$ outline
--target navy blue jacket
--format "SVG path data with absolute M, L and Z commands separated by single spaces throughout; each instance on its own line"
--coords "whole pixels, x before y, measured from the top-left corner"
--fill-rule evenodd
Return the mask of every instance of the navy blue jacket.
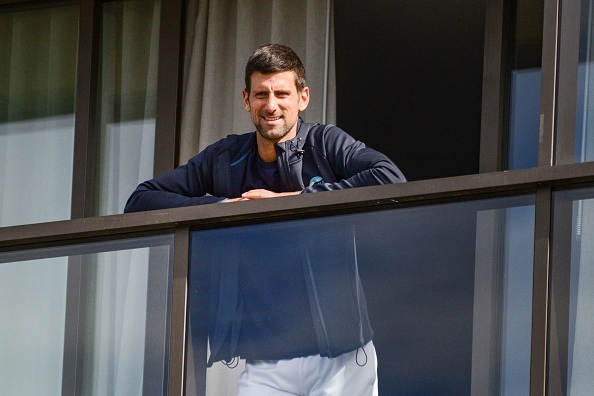
M 307 248 L 297 249 L 302 255 L 303 268 L 320 355 L 332 357 L 361 347 L 371 340 L 373 333 L 370 326 L 362 287 L 358 272 L 354 229 L 332 230 L 333 252 L 330 256 L 326 244 L 319 245 L 320 240 L 327 237 L 327 230 L 310 233 L 299 237 L 298 244 Z M 301 191 L 307 193 L 402 182 L 406 179 L 397 167 L 384 155 L 364 145 L 334 125 L 309 124 L 300 122 L 296 138 L 277 144 L 277 164 L 286 191 Z M 254 132 L 241 135 L 231 135 L 213 144 L 172 172 L 140 184 L 128 200 L 124 212 L 130 212 L 214 203 L 240 196 L 249 156 L 257 155 L 256 136 Z M 211 270 L 209 339 L 211 354 L 209 365 L 220 360 L 230 361 L 234 357 L 241 322 L 242 306 L 237 277 L 241 252 L 236 253 L 236 260 L 228 259 Z M 234 251 L 234 246 L 228 246 L 226 252 Z M 332 287 L 326 286 L 334 282 Z
M 333 125 L 325 125 L 301 123 L 297 135 L 294 139 L 277 144 L 277 162 L 280 174 L 287 191 L 301 191 L 305 193 L 336 190 L 348 188 L 395 183 L 405 181 L 404 177 L 397 167 L 384 155 L 355 140 L 345 132 Z M 248 155 L 257 155 L 255 132 L 241 135 L 231 135 L 211 145 L 183 165 L 164 175 L 140 184 L 128 200 L 124 213 L 213 203 L 241 196 L 241 188 L 245 176 Z M 323 181 L 310 188 L 310 181 L 318 175 Z

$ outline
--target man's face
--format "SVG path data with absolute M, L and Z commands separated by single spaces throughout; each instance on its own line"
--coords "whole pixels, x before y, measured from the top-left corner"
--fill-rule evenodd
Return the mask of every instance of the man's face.
M 309 90 L 306 86 L 301 92 L 297 91 L 294 71 L 265 74 L 254 72 L 251 76 L 251 92 L 242 91 L 245 110 L 250 112 L 252 121 L 261 137 L 275 143 L 295 138 L 299 112 L 305 110 L 309 101 Z

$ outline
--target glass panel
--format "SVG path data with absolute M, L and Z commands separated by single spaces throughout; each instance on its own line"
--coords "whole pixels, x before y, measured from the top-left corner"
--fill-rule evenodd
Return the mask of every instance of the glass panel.
M 0 393 L 10 395 L 61 394 L 64 341 L 64 331 L 66 300 L 68 260 L 65 256 L 17 263 L 0 264 Z
M 168 301 L 173 240 L 171 236 L 129 240 L 0 254 L 0 395 L 79 394 L 100 395 L 113 394 L 137 395 L 148 394 L 162 394 L 165 384 Z
M 500 370 L 501 374 L 500 395 L 510 395 L 529 394 L 529 375 L 531 342 L 532 284 L 533 279 L 534 237 L 535 214 L 533 206 L 510 207 L 504 213 L 505 229 L 502 233 L 504 238 L 503 255 L 502 301 L 501 352 L 501 359 Z M 483 393 L 477 390 L 476 394 Z
M 0 13 L 0 226 L 5 226 L 70 219 L 73 159 L 75 90 L 79 16 L 79 6 L 62 6 L 15 12 Z
M 105 215 L 122 213 L 126 200 L 137 185 L 153 176 L 157 71 L 160 11 L 160 0 L 126 0 L 119 2 L 107 2 L 102 4 L 102 25 L 100 75 L 98 102 L 100 139 L 99 163 L 97 179 L 98 195 L 96 215 Z
M 594 23 L 593 21 L 594 13 L 592 1 L 586 0 L 581 0 L 580 26 L 578 76 L 577 93 L 576 122 L 575 162 L 584 162 L 594 160 L 594 104 L 590 99 L 594 93 L 594 56 L 592 53 L 592 42 L 594 37 L 592 30 Z
M 594 380 L 592 376 L 594 369 L 594 361 L 591 357 L 594 353 L 594 309 L 594 220 L 594 188 L 559 192 L 554 194 L 554 218 L 552 268 L 550 355 L 549 394 L 592 394 L 594 390 Z
M 530 0 L 526 1 L 513 1 L 514 21 L 512 40 L 511 81 L 509 119 L 509 134 L 508 169 L 519 169 L 536 167 L 538 162 L 538 143 L 540 123 L 540 84 L 542 59 L 543 0 Z
M 193 232 L 190 289 L 190 341 L 187 373 L 186 394 L 194 394 L 205 386 L 209 395 L 230 395 L 236 392 L 235 378 L 242 370 L 244 360 L 230 362 L 240 366 L 230 371 L 221 361 L 208 368 L 206 386 L 203 379 L 207 356 L 206 339 L 209 325 L 214 336 L 217 324 L 224 320 L 216 309 L 224 306 L 239 307 L 237 318 L 242 316 L 237 349 L 253 359 L 273 345 L 270 339 L 283 336 L 273 331 L 279 323 L 271 322 L 268 339 L 249 349 L 254 321 L 258 316 L 255 310 L 265 306 L 273 316 L 285 311 L 295 323 L 312 323 L 310 305 L 322 290 L 332 296 L 343 296 L 346 284 L 356 284 L 358 275 L 365 289 L 365 296 L 378 356 L 379 394 L 437 394 L 441 395 L 526 394 L 529 389 L 534 223 L 534 196 L 519 197 L 391 210 L 341 216 Z M 290 336 L 285 345 L 300 346 L 283 352 L 298 354 L 302 349 L 319 351 L 316 337 L 300 344 L 296 337 Z M 332 315 L 352 308 L 348 298 L 336 297 L 332 305 Z M 306 273 L 325 286 L 313 293 Z M 296 297 L 287 295 L 287 284 L 300 294 L 303 304 L 295 304 Z M 205 309 L 206 294 L 210 296 L 210 321 L 206 324 L 209 314 Z M 326 321 L 330 341 L 336 335 Z M 211 337 L 209 346 L 218 345 Z M 310 330 L 306 325 L 300 335 Z

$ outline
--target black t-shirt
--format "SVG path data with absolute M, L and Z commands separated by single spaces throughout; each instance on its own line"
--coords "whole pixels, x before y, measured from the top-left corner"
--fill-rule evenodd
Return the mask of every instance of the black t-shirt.
M 311 355 L 319 353 L 304 276 L 303 267 L 298 249 L 296 235 L 281 234 L 265 231 L 257 235 L 245 237 L 258 239 L 241 241 L 246 246 L 239 269 L 239 285 L 243 306 L 243 314 L 237 353 L 243 358 L 252 359 L 285 359 Z M 262 162 L 256 154 L 250 157 L 242 192 L 257 188 L 263 188 L 277 192 L 284 191 L 276 162 Z
M 270 162 L 265 162 L 260 159 L 257 153 L 248 157 L 248 161 L 245 179 L 241 191 L 242 193 L 254 189 L 265 189 L 276 192 L 284 192 L 284 188 L 279 173 L 278 167 L 276 161 Z

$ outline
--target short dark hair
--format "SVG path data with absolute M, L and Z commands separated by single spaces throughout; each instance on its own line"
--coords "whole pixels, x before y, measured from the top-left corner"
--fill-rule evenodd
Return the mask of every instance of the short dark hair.
M 258 47 L 248 60 L 245 70 L 245 88 L 249 95 L 251 88 L 251 75 L 255 72 L 266 74 L 289 71 L 293 71 L 295 75 L 295 81 L 298 92 L 301 92 L 306 85 L 305 78 L 305 69 L 300 59 L 292 49 L 286 46 L 278 44 L 269 44 Z

